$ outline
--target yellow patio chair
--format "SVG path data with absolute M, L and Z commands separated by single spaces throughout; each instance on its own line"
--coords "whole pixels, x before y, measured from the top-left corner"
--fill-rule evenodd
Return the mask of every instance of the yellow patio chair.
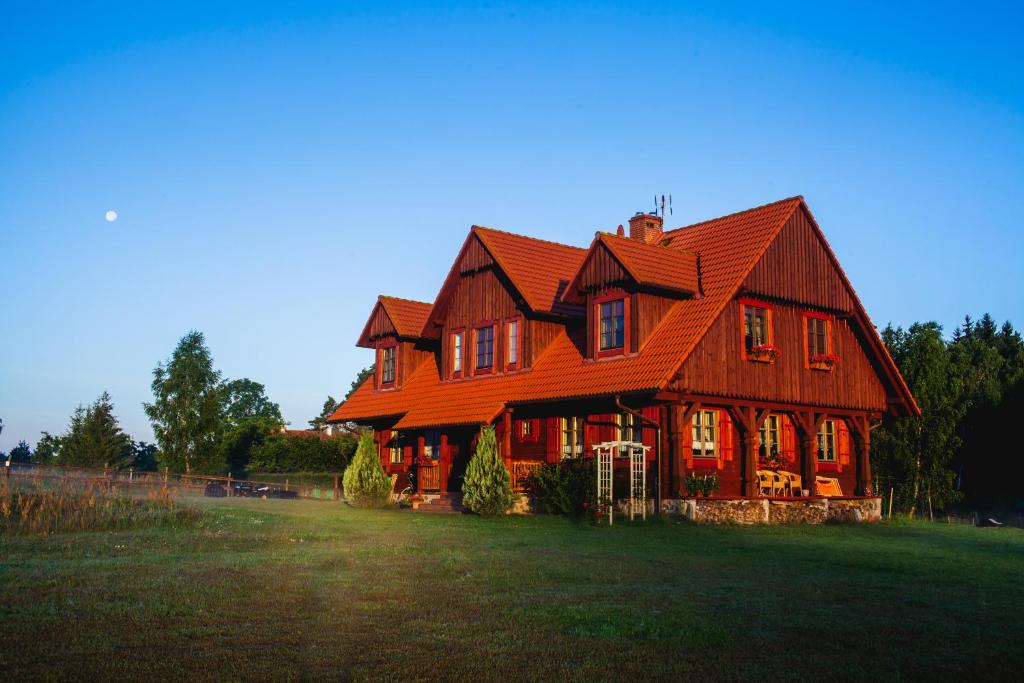
M 780 473 L 785 479 L 784 483 L 787 495 L 791 497 L 796 497 L 801 495 L 802 485 L 802 480 L 799 474 L 786 471 L 780 472 Z
M 784 491 L 784 483 L 778 473 L 770 470 L 758 470 L 757 473 L 759 485 L 759 494 L 763 496 L 770 496 L 774 497 L 783 495 Z

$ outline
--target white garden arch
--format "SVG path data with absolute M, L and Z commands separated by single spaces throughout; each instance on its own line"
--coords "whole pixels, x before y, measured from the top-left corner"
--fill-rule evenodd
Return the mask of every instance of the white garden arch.
M 647 453 L 651 448 L 638 442 L 626 441 L 608 441 L 591 446 L 596 453 L 597 469 L 597 496 L 599 504 L 607 504 L 609 525 L 613 524 L 614 506 L 614 461 L 616 457 L 629 457 L 629 516 L 632 521 L 639 507 L 642 519 L 646 519 L 646 467 Z

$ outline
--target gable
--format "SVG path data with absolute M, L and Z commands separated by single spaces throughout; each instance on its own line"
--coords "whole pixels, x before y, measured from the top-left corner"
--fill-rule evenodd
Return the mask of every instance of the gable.
M 745 279 L 742 288 L 744 292 L 839 312 L 852 313 L 855 306 L 849 290 L 835 263 L 823 243 L 807 212 L 803 210 L 796 210 L 790 217 L 764 254 Z
M 735 398 L 884 412 L 887 406 L 887 392 L 856 332 L 846 317 L 831 320 L 832 352 L 839 356 L 840 363 L 830 372 L 817 372 L 806 368 L 803 331 L 805 307 L 777 303 L 771 307 L 773 343 L 780 349 L 780 357 L 772 364 L 750 362 L 743 357 L 742 304 L 734 299 L 725 308 L 683 364 L 679 374 L 680 385 L 693 392 Z
M 372 347 L 375 340 L 388 336 L 392 336 L 410 339 L 419 339 L 427 315 L 431 307 L 428 303 L 380 295 L 356 344 L 361 347 Z

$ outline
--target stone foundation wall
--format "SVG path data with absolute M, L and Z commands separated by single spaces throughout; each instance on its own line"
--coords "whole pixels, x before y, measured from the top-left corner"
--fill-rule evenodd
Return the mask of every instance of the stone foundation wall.
M 720 524 L 767 524 L 800 523 L 818 524 L 832 521 L 853 522 L 876 521 L 881 519 L 881 497 L 863 498 L 813 498 L 804 500 L 738 499 L 696 498 L 666 499 L 662 501 L 663 513 L 678 515 L 699 523 Z

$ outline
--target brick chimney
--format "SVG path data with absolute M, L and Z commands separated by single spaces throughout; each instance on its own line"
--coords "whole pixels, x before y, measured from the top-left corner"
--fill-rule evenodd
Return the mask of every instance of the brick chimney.
M 656 215 L 640 212 L 629 218 L 629 235 L 631 239 L 637 240 L 646 243 L 657 243 L 661 238 L 663 230 L 663 219 Z

